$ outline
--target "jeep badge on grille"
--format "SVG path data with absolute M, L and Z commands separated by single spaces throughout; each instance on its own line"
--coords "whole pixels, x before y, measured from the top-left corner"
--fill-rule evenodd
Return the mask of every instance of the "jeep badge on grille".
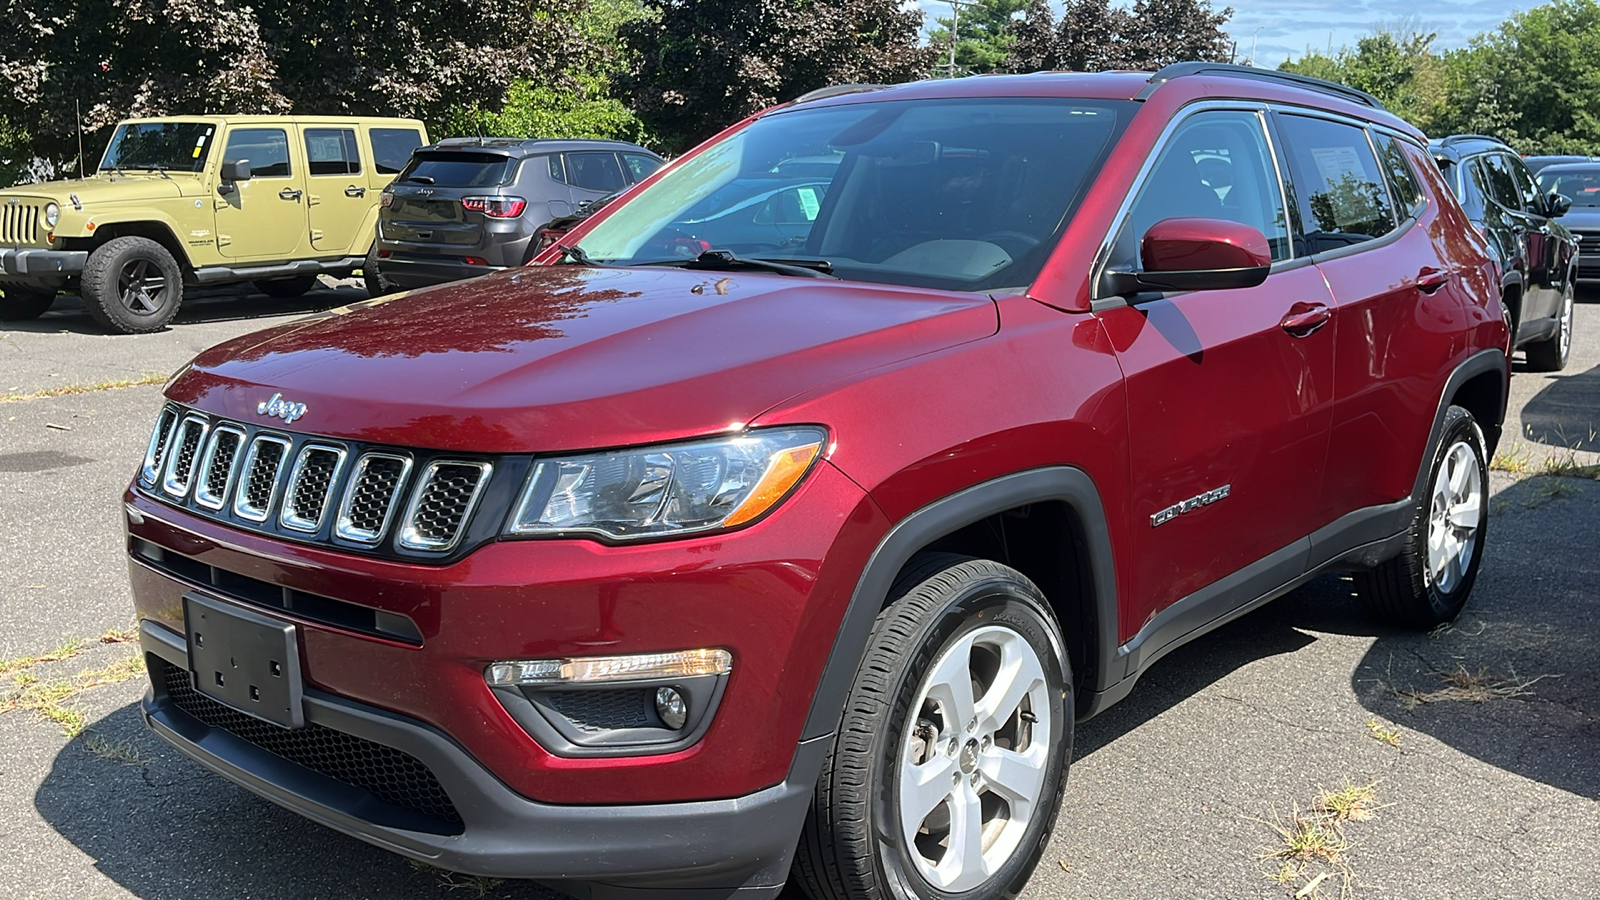
M 259 404 L 256 411 L 260 414 L 283 419 L 286 424 L 292 423 L 307 412 L 307 404 L 288 401 L 283 399 L 281 393 L 275 393 L 270 399 Z

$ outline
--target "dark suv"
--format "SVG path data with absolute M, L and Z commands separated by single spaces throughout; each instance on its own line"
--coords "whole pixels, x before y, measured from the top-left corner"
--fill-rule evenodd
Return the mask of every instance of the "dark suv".
M 1502 298 L 1514 335 L 1514 347 L 1525 349 L 1528 368 L 1537 371 L 1563 370 L 1569 358 L 1579 240 L 1557 220 L 1572 206 L 1570 198 L 1540 189 L 1525 163 L 1510 147 L 1497 139 L 1480 135 L 1455 135 L 1430 144 L 1430 151 L 1474 226 L 1488 239 L 1490 248 L 1502 271 Z
M 132 580 L 151 683 L 142 710 L 154 732 L 211 770 L 317 822 L 439 867 L 560 882 L 589 897 L 774 897 L 791 876 L 815 898 L 1010 897 L 1022 888 L 1055 821 L 1078 722 L 1118 702 L 1163 655 L 1323 573 L 1350 572 L 1364 604 L 1386 619 L 1425 629 L 1458 615 L 1484 555 L 1488 462 L 1506 409 L 1509 341 L 1494 266 L 1413 129 L 1365 94 L 1284 73 L 1189 63 L 1155 73 L 1045 73 L 833 90 L 749 118 L 579 225 L 525 268 L 327 313 L 211 348 L 175 377 L 125 504 Z
M 540 247 L 535 239 L 547 222 L 572 215 L 587 204 L 642 181 L 662 165 L 661 157 L 641 147 L 617 141 L 490 138 L 455 138 L 420 148 L 381 196 L 376 247 L 376 273 L 366 272 L 373 293 L 385 293 L 389 287 L 412 288 L 468 278 L 525 263 Z

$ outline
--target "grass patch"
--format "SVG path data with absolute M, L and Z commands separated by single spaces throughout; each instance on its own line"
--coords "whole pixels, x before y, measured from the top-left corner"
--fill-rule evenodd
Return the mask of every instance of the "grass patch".
M 113 741 L 91 731 L 84 737 L 83 746 L 97 757 L 129 766 L 141 767 L 149 763 L 150 759 L 140 752 L 133 742 L 128 740 Z
M 1600 479 L 1600 465 L 1586 465 L 1579 462 L 1574 450 L 1548 452 L 1541 459 L 1525 446 L 1516 449 L 1498 451 L 1489 462 L 1489 468 L 1520 476 L 1558 476 Z
M 1345 834 L 1348 823 L 1369 819 L 1379 807 L 1375 781 L 1364 785 L 1347 784 L 1336 790 L 1320 789 L 1311 807 L 1305 810 L 1293 803 L 1286 817 L 1274 809 L 1269 818 L 1255 820 L 1267 826 L 1275 836 L 1273 842 L 1259 851 L 1257 859 L 1270 866 L 1263 874 L 1270 880 L 1290 891 L 1296 900 L 1327 900 L 1331 897 L 1350 898 L 1354 896 L 1355 874 L 1347 859 L 1353 845 Z
M 143 655 L 131 655 L 98 669 L 84 670 L 72 678 L 44 681 L 32 672 L 22 671 L 15 676 L 13 690 L 0 697 L 0 714 L 16 710 L 32 711 L 41 717 L 58 725 L 67 737 L 76 737 L 84 731 L 86 721 L 81 711 L 67 703 L 90 689 L 103 685 L 124 682 L 141 674 L 146 670 Z
M 1313 809 L 1337 828 L 1347 822 L 1369 819 L 1378 807 L 1375 789 L 1379 782 L 1375 781 L 1365 785 L 1347 785 L 1337 790 L 1319 789 Z
M 417 860 L 407 860 L 416 872 L 433 874 L 440 886 L 451 891 L 462 890 L 477 898 L 482 898 L 505 883 L 505 879 L 458 873 L 438 868 Z
M 87 646 L 87 642 L 81 638 L 73 638 L 54 650 L 39 655 L 0 660 L 0 676 L 26 670 L 43 663 L 69 659 L 77 655 Z
M 1394 688 L 1395 693 L 1412 708 L 1421 704 L 1441 702 L 1484 702 L 1532 695 L 1531 686 L 1543 679 L 1561 677 L 1555 674 L 1545 674 L 1529 679 L 1522 679 L 1513 673 L 1510 677 L 1496 675 L 1483 667 L 1474 673 L 1458 662 L 1455 669 L 1436 673 L 1443 682 L 1443 686 L 1431 691 Z
M 138 377 L 129 379 L 108 379 L 91 383 L 67 385 L 26 393 L 13 393 L 0 395 L 0 402 L 14 402 L 45 398 L 164 383 L 170 376 L 166 374 L 154 373 L 147 373 Z
M 1567 479 L 1556 477 L 1541 477 L 1531 490 L 1529 496 L 1523 503 L 1524 508 L 1535 508 L 1546 504 L 1569 494 L 1578 493 L 1580 489 Z
M 1383 743 L 1393 747 L 1399 747 L 1400 731 L 1396 728 L 1390 728 L 1374 719 L 1369 719 L 1366 724 L 1369 735 Z

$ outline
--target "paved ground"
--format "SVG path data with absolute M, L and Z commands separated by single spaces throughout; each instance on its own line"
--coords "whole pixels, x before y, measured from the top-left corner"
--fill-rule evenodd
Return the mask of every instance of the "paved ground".
M 1502 459 L 1521 473 L 1494 472 L 1489 550 L 1472 602 L 1456 625 L 1429 636 L 1376 628 L 1362 616 L 1342 580 L 1326 578 L 1164 659 L 1121 706 L 1082 726 L 1060 825 L 1024 898 L 1286 898 L 1325 871 L 1315 895 L 1405 898 L 1590 898 L 1598 895 L 1589 863 L 1600 826 L 1600 511 L 1600 481 L 1527 475 L 1549 460 L 1592 462 L 1600 448 L 1600 297 L 1578 309 L 1578 343 L 1572 367 L 1557 377 L 1521 373 L 1513 380 L 1517 439 Z M 331 898 L 552 897 L 536 885 L 481 883 L 414 868 L 403 860 L 304 821 L 205 773 L 145 734 L 136 714 L 142 683 L 113 668 L 132 648 L 97 637 L 129 625 L 129 605 L 117 517 L 118 497 L 142 450 L 159 401 L 159 385 L 0 403 L 0 660 L 46 653 L 77 637 L 88 642 L 69 659 L 36 664 L 25 675 L 89 686 L 57 707 L 81 712 L 88 727 L 74 738 L 33 710 L 0 713 L 0 898 Z M 0 332 L 0 396 L 171 370 L 208 344 L 294 314 L 358 299 L 357 287 L 320 289 L 297 303 L 214 296 L 191 305 L 169 331 L 148 337 L 105 337 L 69 302 L 31 325 Z M 1267 877 L 1280 871 L 1273 826 L 1312 809 L 1319 789 L 1374 785 L 1372 816 L 1347 823 L 1340 865 L 1310 864 L 1285 887 Z M 22 671 L 0 667 L 1 693 Z

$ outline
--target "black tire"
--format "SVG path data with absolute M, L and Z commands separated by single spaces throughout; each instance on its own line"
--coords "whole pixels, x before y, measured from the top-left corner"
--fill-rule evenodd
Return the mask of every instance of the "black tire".
M 0 287 L 0 321 L 12 322 L 36 319 L 52 306 L 56 296 L 56 291 L 41 291 L 15 286 Z
M 376 242 L 369 250 L 364 261 L 362 270 L 364 285 L 370 297 L 380 297 L 394 292 L 396 288 L 383 277 L 379 264 Z
M 1547 340 L 1525 346 L 1527 366 L 1531 371 L 1550 372 L 1559 371 L 1565 368 L 1570 358 L 1574 303 L 1574 287 L 1570 277 L 1557 316 L 1557 331 Z
M 1471 591 L 1482 559 L 1488 519 L 1487 484 L 1487 459 L 1483 435 L 1470 413 L 1453 405 L 1447 410 L 1440 444 L 1431 461 L 1425 493 L 1419 498 L 1401 554 L 1354 577 L 1356 592 L 1369 613 L 1394 624 L 1425 629 L 1453 620 L 1461 611 Z M 1470 507 L 1457 501 L 1449 478 L 1458 471 L 1463 484 L 1474 487 L 1477 514 L 1473 518 Z M 1461 541 L 1461 551 L 1445 553 L 1452 539 Z M 1447 479 L 1443 495 L 1439 496 L 1441 475 Z M 1442 537 L 1436 558 L 1433 537 Z M 1442 558 L 1447 563 L 1444 573 L 1436 571 Z M 1459 510 L 1459 517 L 1451 517 L 1451 510 Z M 1476 521 L 1469 528 L 1464 518 Z
M 252 282 L 253 286 L 262 293 L 274 298 L 289 299 L 300 297 L 313 288 L 317 283 L 317 275 L 303 275 L 285 278 L 257 281 Z
M 916 561 L 897 583 L 893 601 L 878 617 L 837 734 L 816 787 L 793 865 L 793 878 L 813 900 L 878 900 L 959 896 L 979 900 L 1016 897 L 1037 864 L 1056 817 L 1070 759 L 1073 736 L 1071 676 L 1060 631 L 1043 595 L 1023 574 L 995 562 L 932 553 Z M 975 883 L 947 882 L 948 892 L 923 873 L 930 853 L 947 854 L 936 842 L 941 816 L 952 848 L 963 831 L 956 815 L 973 809 L 988 832 L 989 852 L 978 849 L 992 873 Z M 1008 801 L 1004 783 L 989 781 L 985 767 L 1010 748 L 1029 758 L 1037 785 L 1028 808 Z M 1004 671 L 997 662 L 1002 652 L 1036 664 L 1014 709 L 982 713 Z M 975 727 L 958 728 L 938 696 L 945 672 L 952 672 L 971 689 Z M 901 804 L 915 804 L 915 795 L 901 790 L 928 771 L 922 805 L 932 809 L 907 828 Z M 945 692 L 952 710 L 962 705 L 954 693 Z M 998 714 L 1007 717 L 1002 725 L 990 728 Z
M 81 278 L 81 294 L 91 317 L 105 329 L 121 333 L 147 333 L 162 329 L 177 312 L 182 302 L 183 288 L 182 271 L 173 256 L 160 244 L 145 237 L 125 236 L 110 240 L 90 253 Z

